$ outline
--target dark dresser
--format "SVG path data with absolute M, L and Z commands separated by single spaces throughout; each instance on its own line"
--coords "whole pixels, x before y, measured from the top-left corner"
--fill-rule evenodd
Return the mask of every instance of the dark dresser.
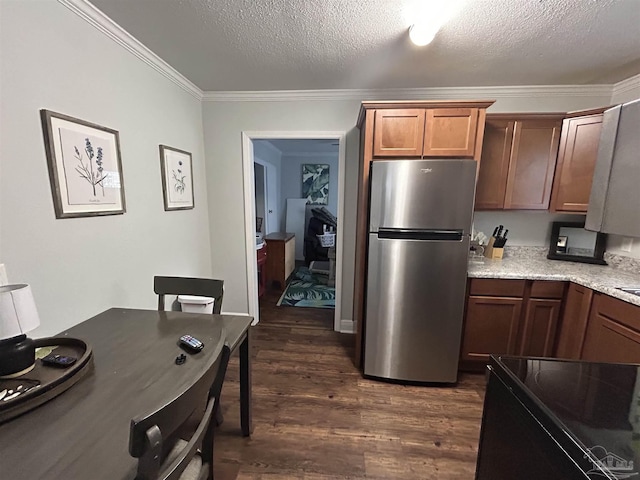
M 536 480 L 609 479 L 613 480 L 640 479 L 640 365 L 594 363 L 545 359 L 491 356 L 489 368 L 489 376 L 484 407 L 476 476 L 476 480 Z

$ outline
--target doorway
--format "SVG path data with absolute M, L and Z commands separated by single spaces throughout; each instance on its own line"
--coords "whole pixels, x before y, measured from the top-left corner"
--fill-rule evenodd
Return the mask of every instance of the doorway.
M 249 313 L 258 323 L 260 308 L 258 293 L 258 267 L 256 261 L 256 244 L 259 240 L 253 234 L 265 236 L 275 232 L 288 232 L 295 229 L 296 262 L 299 269 L 297 276 L 311 273 L 335 278 L 335 308 L 333 312 L 333 329 L 339 332 L 341 326 L 342 252 L 343 236 L 345 156 L 345 132 L 243 132 L 243 166 L 245 201 L 246 255 Z M 333 240 L 332 259 L 313 256 L 310 247 L 309 220 L 319 215 L 324 220 L 311 222 L 328 232 L 326 239 Z M 313 190 L 312 194 L 303 186 L 303 170 L 307 178 L 320 178 L 326 174 L 329 179 L 327 188 Z M 256 232 L 256 219 L 262 218 L 262 228 L 260 232 Z M 294 309 L 311 312 L 308 308 Z M 335 161 L 331 159 L 332 150 Z M 329 216 L 322 217 L 323 212 Z

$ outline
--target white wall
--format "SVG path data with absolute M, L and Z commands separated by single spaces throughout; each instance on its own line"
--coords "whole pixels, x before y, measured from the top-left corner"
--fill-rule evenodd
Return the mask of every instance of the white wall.
M 549 246 L 552 222 L 558 221 L 571 222 L 583 221 L 585 216 L 562 214 L 555 214 L 544 211 L 515 211 L 491 212 L 481 211 L 474 214 L 474 227 L 476 231 L 480 231 L 490 237 L 495 227 L 501 225 L 509 229 L 507 246 Z
M 32 284 L 42 323 L 35 336 L 54 334 L 113 306 L 155 308 L 158 300 L 152 291 L 154 274 L 211 275 L 210 251 L 219 244 L 209 238 L 202 129 L 201 103 L 56 1 L 1 1 L 1 90 L 0 203 L 0 241 L 10 280 Z M 119 130 L 127 213 L 115 216 L 55 220 L 39 113 L 42 107 Z M 164 212 L 158 147 L 161 143 L 192 152 L 195 178 L 195 210 Z M 215 192 L 216 202 L 223 198 Z
M 248 312 L 244 240 L 241 141 L 241 131 L 287 131 L 340 130 L 349 131 L 346 143 L 346 154 L 344 239 L 343 290 L 342 304 L 343 318 L 352 319 L 355 234 L 359 148 L 359 132 L 354 128 L 360 105 L 360 100 L 293 100 L 289 101 L 225 101 L 205 102 L 203 106 L 206 157 L 209 168 L 215 170 L 218 174 L 209 176 L 208 185 L 210 208 L 210 220 L 216 243 L 212 253 L 213 270 L 223 276 L 229 286 L 225 294 L 225 306 L 233 311 Z M 605 105 L 610 101 L 609 95 L 594 96 L 578 95 L 549 95 L 530 98 L 511 96 L 500 98 L 492 108 L 490 112 L 523 112 L 568 111 Z M 486 214 L 485 221 L 490 224 L 499 223 L 500 214 Z M 509 234 L 517 237 L 519 233 L 517 227 Z M 539 238 L 547 238 L 546 230 Z M 225 225 L 224 231 L 218 225 Z M 217 208 L 223 204 L 227 208 Z
M 216 228 L 215 237 L 220 246 L 212 251 L 213 270 L 224 278 L 228 287 L 225 291 L 225 307 L 231 311 L 248 312 L 245 253 L 244 208 L 243 200 L 241 131 L 348 131 L 354 128 L 359 106 L 359 101 L 337 101 L 211 102 L 203 103 L 203 113 L 207 164 L 219 173 L 208 177 L 208 190 L 210 194 L 210 219 L 212 227 L 224 224 L 224 229 Z M 346 180 L 348 194 L 345 198 L 345 207 L 350 219 L 354 218 L 355 210 L 357 167 L 359 147 L 357 137 L 350 136 L 346 143 Z M 353 221 L 345 224 L 344 276 L 348 283 L 353 283 L 353 250 L 355 225 Z M 350 295 L 343 303 L 345 318 L 350 318 L 352 300 Z M 218 208 L 222 203 L 226 208 Z M 344 299 L 347 289 L 343 289 Z

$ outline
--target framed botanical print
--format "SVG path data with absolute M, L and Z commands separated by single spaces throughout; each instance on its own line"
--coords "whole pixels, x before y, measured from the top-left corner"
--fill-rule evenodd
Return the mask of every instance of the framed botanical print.
M 307 204 L 324 205 L 328 205 L 329 185 L 329 165 L 325 164 L 302 164 L 302 198 L 307 199 Z
M 164 203 L 164 211 L 194 209 L 194 198 L 192 164 L 192 158 L 191 153 L 164 145 L 160 145 L 160 154 Z
M 69 116 L 44 109 L 40 111 L 44 137 L 45 147 L 56 218 L 65 218 L 122 214 L 126 211 L 122 169 L 118 131 Z

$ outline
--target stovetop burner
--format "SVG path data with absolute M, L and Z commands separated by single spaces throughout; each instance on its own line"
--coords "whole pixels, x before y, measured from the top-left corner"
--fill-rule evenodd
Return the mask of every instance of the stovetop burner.
M 618 289 L 625 292 L 630 293 L 637 296 L 640 296 L 640 287 L 619 287 Z

